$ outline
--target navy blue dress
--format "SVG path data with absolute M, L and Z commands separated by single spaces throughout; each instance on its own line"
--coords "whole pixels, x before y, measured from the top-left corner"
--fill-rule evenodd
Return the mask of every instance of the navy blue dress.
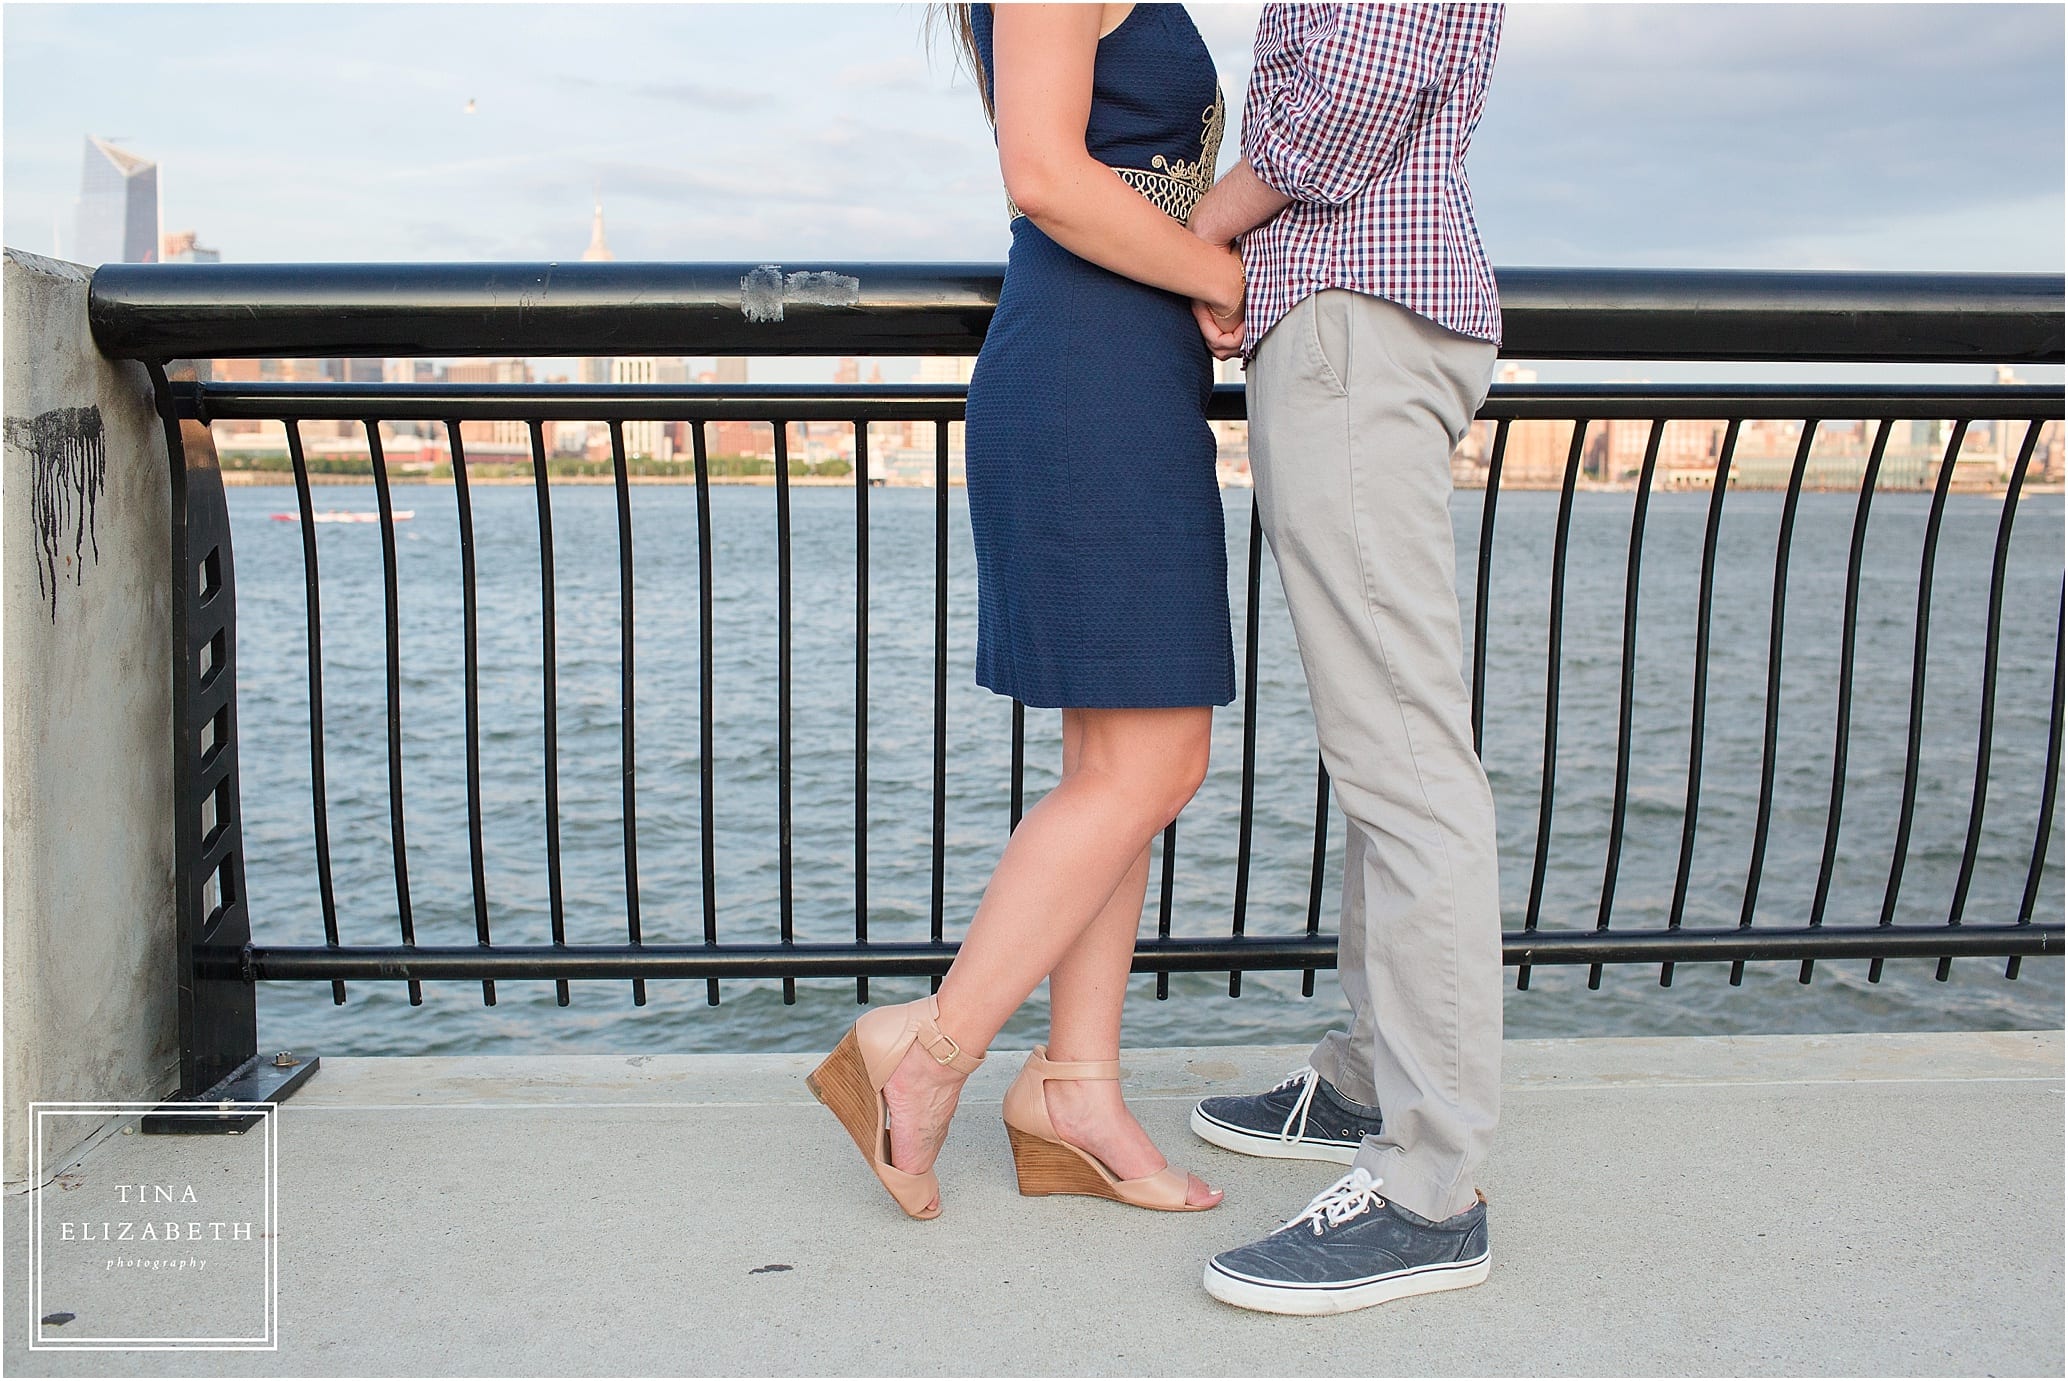
M 1186 299 L 1112 273 L 1067 252 L 1009 204 L 1013 242 L 999 302 L 967 390 L 966 482 L 979 584 L 977 683 L 1032 706 L 1112 708 L 1224 705 L 1235 698 L 1222 507 L 1206 410 L 1213 366 Z M 1167 213 L 1183 221 L 1212 180 L 1225 112 L 1209 52 L 1185 11 L 1178 4 L 1138 4 L 1098 46 L 1086 148 Z M 972 22 L 987 83 L 991 69 L 991 6 L 975 5 Z

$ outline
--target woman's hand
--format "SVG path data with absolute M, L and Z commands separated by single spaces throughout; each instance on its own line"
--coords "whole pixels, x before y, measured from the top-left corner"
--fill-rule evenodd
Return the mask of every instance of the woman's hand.
M 1226 288 L 1212 297 L 1195 299 L 1192 304 L 1193 313 L 1210 353 L 1217 359 L 1226 360 L 1241 353 L 1244 334 L 1245 284 L 1240 256 L 1229 246 L 1224 251 L 1233 262 L 1234 271 L 1232 289 Z
M 1203 300 L 1193 300 L 1192 309 L 1210 354 L 1217 359 L 1224 360 L 1236 357 L 1242 350 L 1244 331 L 1243 310 L 1238 306 L 1231 318 L 1224 317 Z
M 1217 245 L 1232 263 L 1232 275 L 1224 281 L 1220 290 L 1204 298 L 1195 298 L 1192 305 L 1194 315 L 1210 352 L 1216 359 L 1229 359 L 1242 352 L 1246 285 L 1242 260 L 1232 244 Z

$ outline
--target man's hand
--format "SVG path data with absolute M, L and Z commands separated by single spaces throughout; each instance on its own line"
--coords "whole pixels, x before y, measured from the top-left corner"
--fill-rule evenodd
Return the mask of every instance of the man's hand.
M 1210 352 L 1215 359 L 1224 360 L 1236 357 L 1242 350 L 1244 321 L 1242 311 L 1239 306 L 1231 318 L 1221 317 L 1207 302 L 1196 300 L 1192 304 L 1192 310 Z
M 1195 235 L 1213 245 L 1231 247 L 1244 234 L 1281 212 L 1292 200 L 1256 177 L 1245 157 L 1193 208 L 1188 224 Z M 1232 316 L 1218 314 L 1204 301 L 1193 301 L 1193 312 L 1211 353 L 1218 359 L 1232 358 L 1242 350 L 1244 327 L 1242 308 L 1239 303 Z

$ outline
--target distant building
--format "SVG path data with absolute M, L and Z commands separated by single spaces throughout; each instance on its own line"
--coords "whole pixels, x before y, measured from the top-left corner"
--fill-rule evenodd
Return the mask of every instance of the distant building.
M 219 250 L 198 246 L 196 232 L 191 230 L 167 233 L 161 240 L 161 262 L 215 263 L 222 261 Z
M 159 254 L 159 203 L 157 165 L 101 139 L 87 137 L 73 249 L 75 261 L 88 265 L 115 262 L 156 262 Z
M 530 383 L 530 369 L 527 361 L 520 359 L 457 360 L 446 367 L 446 381 L 450 383 Z
M 599 197 L 595 203 L 593 212 L 591 241 L 581 256 L 584 261 L 612 261 L 615 257 L 606 240 L 603 214 Z
M 672 459 L 672 438 L 664 422 L 653 419 L 630 419 L 622 424 L 627 459 L 642 458 L 663 461 Z M 612 359 L 611 382 L 619 384 L 649 384 L 660 382 L 662 361 L 652 357 L 621 357 Z
M 393 358 L 380 361 L 380 369 L 378 381 L 390 383 L 419 384 L 430 384 L 438 381 L 436 364 L 433 360 L 413 358 Z
M 460 435 L 470 461 L 494 456 L 505 461 L 515 457 L 530 457 L 532 449 L 529 424 L 520 420 L 503 419 L 490 421 L 462 421 Z M 458 384 L 518 384 L 531 382 L 530 365 L 523 359 L 457 360 L 446 367 L 446 382 Z
M 769 424 L 760 422 L 716 421 L 708 424 L 707 447 L 708 455 L 762 459 L 773 459 L 773 433 Z
M 594 202 L 590 243 L 581 256 L 584 262 L 612 262 L 615 257 L 607 242 L 600 196 Z M 581 384 L 602 384 L 613 382 L 613 360 L 605 358 L 584 358 L 577 361 L 575 381 Z M 605 435 L 602 428 L 590 428 L 583 423 L 584 436 L 593 430 L 598 440 Z M 584 453 L 598 449 L 594 439 L 584 447 Z M 570 434 L 573 428 L 565 428 Z
M 717 357 L 714 362 L 714 368 L 712 382 L 722 385 L 746 384 L 749 380 L 748 363 L 746 357 Z
M 976 357 L 940 356 L 920 357 L 915 382 L 922 384 L 968 384 L 971 380 Z

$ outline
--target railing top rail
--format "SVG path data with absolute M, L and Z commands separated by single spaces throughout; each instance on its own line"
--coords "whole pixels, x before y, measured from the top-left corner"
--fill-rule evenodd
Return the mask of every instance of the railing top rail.
M 90 314 L 95 343 L 110 357 L 159 359 L 235 357 L 975 354 L 997 301 L 1003 268 L 995 264 L 822 264 L 786 267 L 746 264 L 567 263 L 103 265 L 91 279 Z M 1548 268 L 1497 269 L 1508 355 L 1513 358 L 1918 363 L 2061 364 L 2064 359 L 2063 275 L 2023 274 Z

